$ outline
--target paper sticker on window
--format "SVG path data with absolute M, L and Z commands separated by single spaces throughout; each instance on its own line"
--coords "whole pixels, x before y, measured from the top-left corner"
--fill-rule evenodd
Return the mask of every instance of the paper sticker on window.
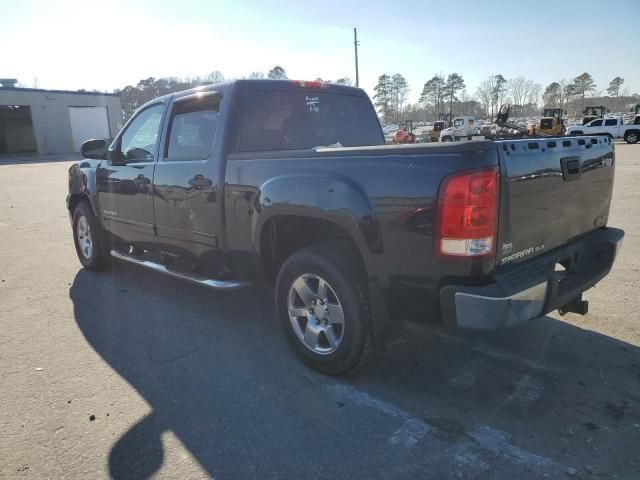
M 306 101 L 306 104 L 309 111 L 310 112 L 319 112 L 320 110 L 320 106 L 319 97 L 317 96 L 307 96 L 305 97 Z

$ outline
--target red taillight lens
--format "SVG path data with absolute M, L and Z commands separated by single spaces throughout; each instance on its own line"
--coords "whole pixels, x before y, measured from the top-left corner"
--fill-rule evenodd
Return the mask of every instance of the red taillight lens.
M 435 236 L 435 246 L 437 254 L 451 256 L 475 256 L 490 255 L 494 253 L 497 227 L 499 185 L 497 168 L 491 168 L 457 173 L 445 178 L 442 182 L 439 190 Z
M 295 86 L 307 88 L 326 88 L 329 86 L 329 82 L 317 81 L 311 81 L 293 80 L 292 82 Z

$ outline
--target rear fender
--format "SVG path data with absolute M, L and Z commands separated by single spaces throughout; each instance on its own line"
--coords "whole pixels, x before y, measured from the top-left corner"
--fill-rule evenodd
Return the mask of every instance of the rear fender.
M 261 186 L 255 198 L 252 232 L 253 251 L 259 258 L 261 254 L 261 237 L 264 225 L 273 217 L 283 215 L 317 218 L 333 222 L 346 230 L 354 240 L 368 268 L 371 255 L 382 251 L 382 239 L 378 220 L 367 196 L 360 186 L 347 177 L 331 174 L 314 173 L 312 174 L 293 174 L 272 178 Z

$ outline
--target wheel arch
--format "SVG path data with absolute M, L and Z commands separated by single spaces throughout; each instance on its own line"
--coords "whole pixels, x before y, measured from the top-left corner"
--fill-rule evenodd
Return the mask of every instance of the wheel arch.
M 369 271 L 370 255 L 382 252 L 382 239 L 379 223 L 372 206 L 365 192 L 351 179 L 336 174 L 314 174 L 290 175 L 270 180 L 261 186 L 255 200 L 255 213 L 252 226 L 253 250 L 258 264 L 268 280 L 272 276 L 286 256 L 299 248 L 322 241 L 340 241 L 349 243 L 358 251 L 365 271 Z
M 67 207 L 70 215 L 73 215 L 74 210 L 81 201 L 87 201 L 91 207 L 100 225 L 102 225 L 102 218 L 99 214 L 100 210 L 98 206 L 96 172 L 94 167 L 88 161 L 76 162 L 70 167 L 68 177 L 68 186 Z

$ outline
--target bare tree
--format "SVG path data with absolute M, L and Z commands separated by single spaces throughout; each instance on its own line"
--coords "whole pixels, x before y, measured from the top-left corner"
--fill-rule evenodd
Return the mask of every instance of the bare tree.
M 525 102 L 528 94 L 528 90 L 530 87 L 529 82 L 524 77 L 521 76 L 508 80 L 507 89 L 510 94 L 514 104 L 522 106 Z
M 476 92 L 476 95 L 485 112 L 485 116 L 489 116 L 492 105 L 493 93 L 493 86 L 490 79 L 488 79 L 482 82 L 481 82 Z M 491 117 L 493 114 L 491 111 Z

